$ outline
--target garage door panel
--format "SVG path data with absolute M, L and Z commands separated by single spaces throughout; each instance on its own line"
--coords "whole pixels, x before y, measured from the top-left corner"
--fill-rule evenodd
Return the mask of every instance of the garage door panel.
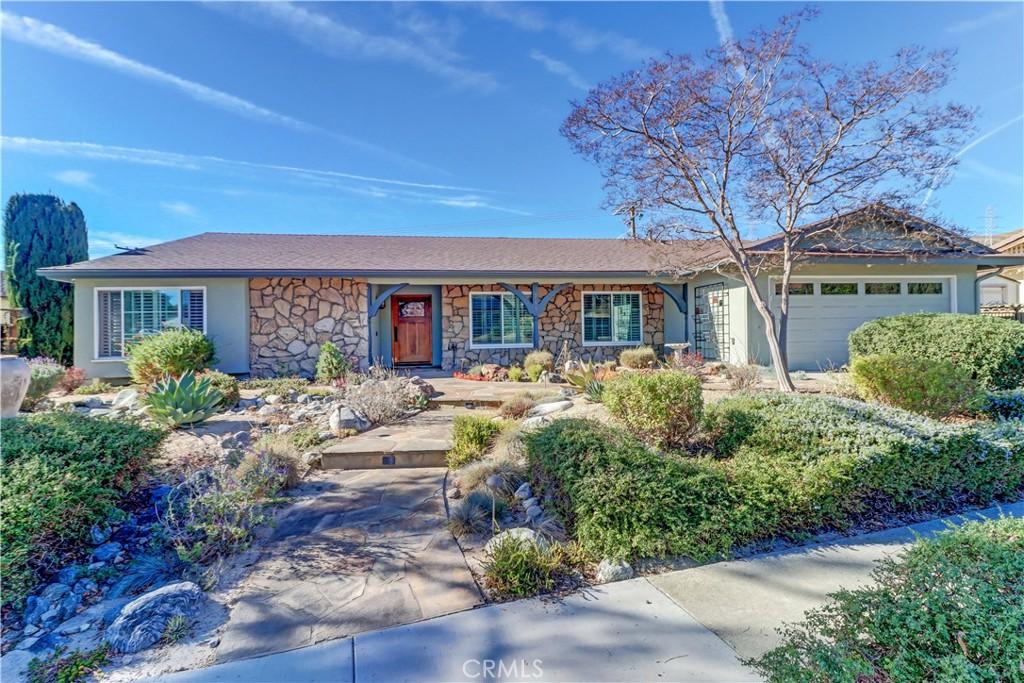
M 943 283 L 943 294 L 909 294 L 908 280 L 895 278 L 886 282 L 902 281 L 901 294 L 865 294 L 865 284 L 880 280 L 862 279 L 838 279 L 834 282 L 857 282 L 859 294 L 820 294 L 820 280 L 815 281 L 814 294 L 790 295 L 789 325 L 787 350 L 792 369 L 815 370 L 831 365 L 840 365 L 848 362 L 848 334 L 864 323 L 880 317 L 919 312 L 947 312 L 951 310 L 951 289 L 949 278 L 937 277 L 928 281 Z M 778 298 L 774 297 L 773 305 L 777 307 Z M 802 282 L 798 277 L 793 282 Z

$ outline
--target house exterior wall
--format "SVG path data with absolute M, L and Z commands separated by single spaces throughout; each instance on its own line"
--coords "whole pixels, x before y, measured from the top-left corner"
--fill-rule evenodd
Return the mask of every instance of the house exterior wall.
M 249 313 L 247 304 L 248 282 L 245 278 L 150 278 L 119 279 L 76 279 L 74 283 L 74 365 L 83 369 L 89 378 L 120 379 L 129 377 L 126 366 L 122 360 L 97 359 L 95 344 L 95 291 L 97 287 L 206 287 L 206 332 L 214 342 L 218 360 L 214 367 L 224 372 L 240 375 L 249 372 Z
M 368 365 L 368 325 L 367 316 L 369 287 L 365 280 L 344 278 L 310 277 L 302 278 L 276 277 L 272 278 L 252 278 L 248 283 L 250 345 L 249 350 L 250 373 L 254 376 L 270 376 L 288 374 L 313 375 L 321 344 L 329 340 L 335 343 L 344 356 L 349 357 L 355 365 L 364 368 Z
M 540 319 L 540 346 L 558 356 L 565 343 L 573 356 L 598 361 L 616 358 L 621 351 L 635 345 L 582 345 L 582 293 L 594 291 L 639 291 L 643 293 L 641 299 L 642 341 L 660 351 L 664 343 L 664 293 L 653 285 L 633 284 L 576 284 L 558 293 L 549 303 Z M 506 292 L 504 288 L 497 284 L 486 285 L 448 284 L 442 286 L 442 317 L 441 330 L 443 338 L 442 368 L 450 370 L 462 370 L 479 363 L 498 363 L 506 366 L 521 361 L 533 349 L 527 348 L 473 348 L 470 339 L 470 292 Z M 546 284 L 539 286 L 539 294 L 543 297 L 557 285 Z M 524 292 L 530 292 L 530 285 L 521 283 L 515 286 Z

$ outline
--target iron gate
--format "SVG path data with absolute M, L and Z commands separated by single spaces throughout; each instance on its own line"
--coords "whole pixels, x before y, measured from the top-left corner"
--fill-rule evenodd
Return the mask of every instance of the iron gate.
M 729 363 L 729 301 L 728 292 L 723 282 L 694 287 L 694 339 L 695 351 L 701 354 L 705 360 L 717 360 Z

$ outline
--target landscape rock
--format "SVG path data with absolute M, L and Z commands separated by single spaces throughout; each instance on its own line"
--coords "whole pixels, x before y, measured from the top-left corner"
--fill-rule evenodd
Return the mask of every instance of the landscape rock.
M 92 557 L 93 561 L 106 562 L 114 560 L 122 549 L 122 545 L 117 542 L 107 542 L 93 550 Z
M 525 510 L 539 503 L 538 499 L 535 497 L 531 497 L 524 500 L 522 504 Z
M 507 538 L 516 538 L 522 541 L 532 544 L 542 550 L 548 549 L 549 541 L 535 531 L 525 527 L 518 527 L 503 531 L 488 540 L 484 548 L 485 553 L 491 553 L 497 545 L 501 543 Z
M 532 497 L 532 491 L 531 486 L 528 482 L 520 485 L 515 491 L 514 496 L 519 499 L 524 500 L 528 499 Z
M 522 431 L 526 431 L 542 427 L 550 423 L 553 419 L 548 415 L 539 415 L 537 416 L 529 417 L 521 423 L 520 428 Z
M 120 391 L 115 397 L 112 403 L 111 408 L 115 411 L 124 411 L 133 410 L 138 406 L 139 400 L 139 394 L 137 390 L 131 388 L 127 388 Z
M 261 407 L 257 412 L 258 415 L 263 416 L 267 416 L 275 414 L 281 411 L 280 406 L 268 404 Z
M 112 533 L 112 528 L 108 525 L 101 526 L 97 525 L 93 525 L 90 530 L 90 537 L 94 545 L 99 545 L 104 543 L 109 540 Z M 72 583 L 72 581 L 64 583 Z
M 365 431 L 372 426 L 369 420 L 347 406 L 342 406 L 331 413 L 329 423 L 331 432 L 335 435 L 342 436 L 347 430 Z
M 281 403 L 283 400 L 282 396 L 274 394 L 270 394 L 263 397 L 266 404 L 269 405 L 275 405 Z
M 535 504 L 526 508 L 526 514 L 531 523 L 533 523 L 540 519 L 543 515 L 543 510 L 539 505 Z
M 82 407 L 91 409 L 102 408 L 106 405 L 103 400 L 94 396 L 75 400 L 74 405 L 78 407 Z
M 24 617 L 25 623 L 32 624 L 39 624 L 42 620 L 42 615 L 48 612 L 51 608 L 51 603 L 48 599 L 38 596 L 29 596 L 26 601 L 26 607 Z
M 195 583 L 183 581 L 164 586 L 148 593 L 126 604 L 105 632 L 105 640 L 118 651 L 131 654 L 146 649 L 160 640 L 167 623 L 174 616 L 190 615 L 205 598 L 203 592 Z
M 318 467 L 320 463 L 321 455 L 318 451 L 310 451 L 305 453 L 300 457 L 305 467 Z
M 634 574 L 634 570 L 630 564 L 624 560 L 612 560 L 605 558 L 599 563 L 596 574 L 596 581 L 600 584 L 625 580 L 633 578 Z
M 532 417 L 545 416 L 571 408 L 573 404 L 572 401 L 565 400 L 547 403 L 541 403 L 533 408 L 527 413 L 528 417 Z

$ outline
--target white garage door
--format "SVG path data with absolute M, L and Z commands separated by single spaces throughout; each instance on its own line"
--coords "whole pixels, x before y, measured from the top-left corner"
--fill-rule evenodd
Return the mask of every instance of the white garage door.
M 950 277 L 911 278 L 867 278 L 806 279 L 794 278 L 790 285 L 790 305 L 788 355 L 791 369 L 814 370 L 845 364 L 848 360 L 848 334 L 864 322 L 880 317 L 915 312 L 951 312 L 954 283 Z M 773 305 L 777 306 L 782 283 L 773 282 Z

